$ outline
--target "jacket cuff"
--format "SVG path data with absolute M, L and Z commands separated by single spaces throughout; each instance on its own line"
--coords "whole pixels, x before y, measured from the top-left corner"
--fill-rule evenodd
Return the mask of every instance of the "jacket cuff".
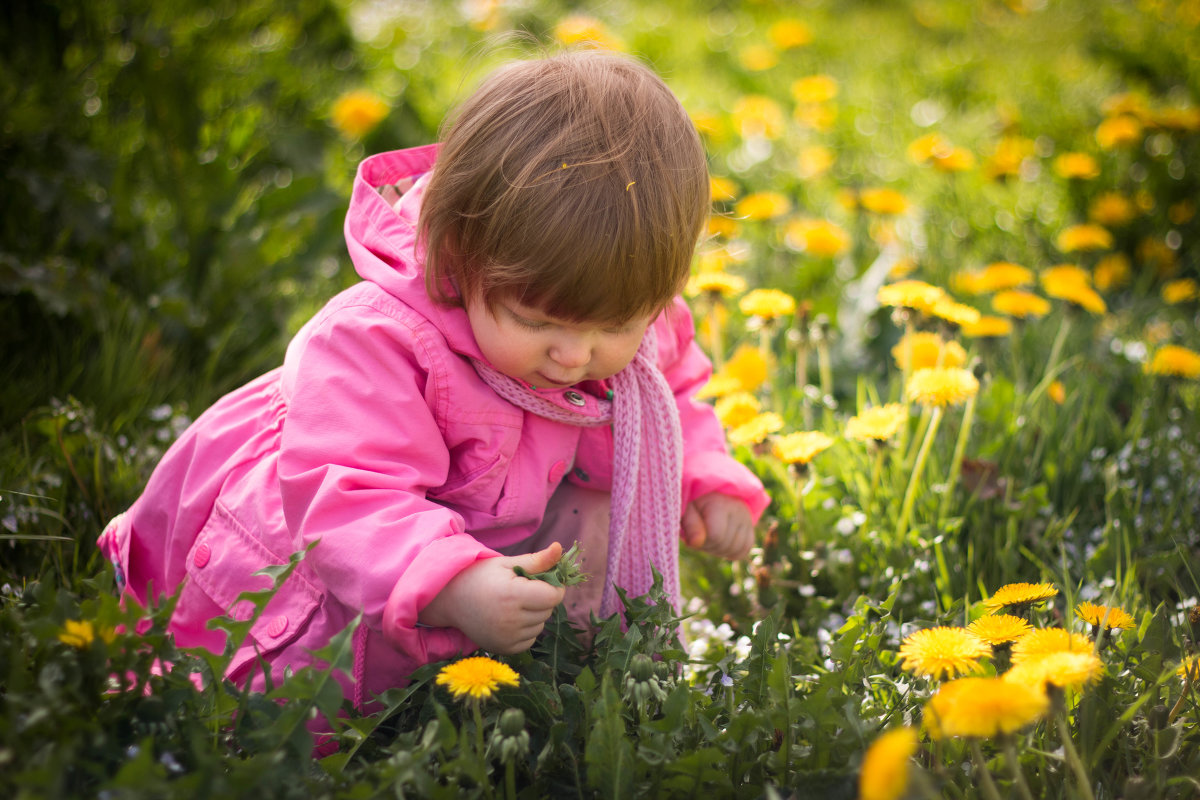
M 469 534 L 459 533 L 436 540 L 423 549 L 398 579 L 389 596 L 383 613 L 383 634 L 392 645 L 421 664 L 442 660 L 479 649 L 472 640 L 456 628 L 446 627 L 437 628 L 417 625 L 418 614 L 457 574 L 477 561 L 501 555 L 486 547 Z
M 717 492 L 740 499 L 745 502 L 751 512 L 753 521 L 757 522 L 771 501 L 759 479 L 746 467 L 728 454 L 716 452 L 707 452 L 694 455 L 689 459 L 685 469 L 683 501 L 685 506 L 696 498 L 713 492 Z

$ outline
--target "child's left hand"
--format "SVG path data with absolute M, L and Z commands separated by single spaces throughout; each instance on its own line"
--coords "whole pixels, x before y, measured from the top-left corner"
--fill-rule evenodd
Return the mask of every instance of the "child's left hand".
M 734 560 L 745 559 L 754 541 L 754 530 L 750 510 L 741 500 L 716 492 L 696 497 L 685 509 L 682 520 L 683 540 L 690 546 L 719 557 Z

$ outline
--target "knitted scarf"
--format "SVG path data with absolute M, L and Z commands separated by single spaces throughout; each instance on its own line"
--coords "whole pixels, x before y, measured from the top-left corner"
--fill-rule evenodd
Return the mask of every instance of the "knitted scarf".
M 655 362 L 658 338 L 650 327 L 631 363 L 611 378 L 612 401 L 600 400 L 601 415 L 590 416 L 556 405 L 519 382 L 478 361 L 473 362 L 478 375 L 501 396 L 526 411 L 551 420 L 584 427 L 612 424 L 614 444 L 613 482 L 606 579 L 601 598 L 600 617 L 607 617 L 619 610 L 618 586 L 632 598 L 646 593 L 653 583 L 652 566 L 662 575 L 665 590 L 678 610 L 680 599 L 678 557 L 681 497 L 682 439 L 680 422 L 672 391 Z

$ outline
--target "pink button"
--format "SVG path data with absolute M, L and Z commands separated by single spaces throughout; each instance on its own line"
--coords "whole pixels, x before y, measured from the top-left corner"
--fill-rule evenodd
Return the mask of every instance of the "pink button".
M 193 560 L 194 565 L 198 568 L 202 568 L 206 566 L 211 557 L 211 548 L 207 542 L 198 545 L 194 551 Z
M 268 625 L 267 630 L 267 634 L 273 638 L 277 638 L 285 632 L 288 626 L 288 618 L 282 614 L 273 618 Z
M 565 474 L 567 466 L 565 461 L 561 460 L 555 463 L 550 469 L 548 477 L 548 481 L 551 483 L 558 483 Z

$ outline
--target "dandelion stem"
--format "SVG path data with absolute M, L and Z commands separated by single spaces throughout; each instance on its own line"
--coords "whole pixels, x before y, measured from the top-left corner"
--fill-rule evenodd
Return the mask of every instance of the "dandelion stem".
M 720 318 L 720 311 L 721 307 L 719 299 L 714 295 L 709 298 L 708 323 L 708 329 L 710 357 L 716 370 L 720 370 L 724 365 L 724 350 L 722 324 Z
M 1094 800 L 1094 795 L 1091 788 L 1089 775 L 1074 745 L 1067 722 L 1065 709 L 1060 706 L 1056 718 L 1056 722 L 1064 752 L 1065 759 L 1070 766 L 1076 777 L 1080 795 L 1086 800 Z
M 977 738 L 970 738 L 970 744 L 973 760 L 980 777 L 981 794 L 989 800 L 1002 800 L 988 768 Z
M 1012 734 L 1005 734 L 1000 737 L 1001 744 L 1004 751 L 1006 762 L 1014 783 L 1020 795 L 1023 800 L 1034 800 L 1021 770 L 1017 752 Z
M 870 480 L 866 494 L 862 502 L 863 511 L 869 515 L 871 514 L 875 494 L 881 474 L 883 462 L 887 451 L 887 444 L 873 440 L 870 446 L 876 453 L 872 463 Z
M 953 454 L 946 486 L 946 490 L 942 497 L 937 518 L 939 527 L 944 518 L 952 499 L 961 471 L 961 465 L 970 431 L 976 406 L 976 395 L 972 395 L 966 402 L 962 420 Z
M 942 411 L 941 407 L 935 407 L 932 412 L 931 418 L 920 447 L 914 467 L 910 475 L 903 501 L 897 526 L 895 541 L 900 542 L 907 531 L 917 487 L 940 422 Z
M 1048 383 L 1050 376 L 1052 376 L 1057 365 L 1058 359 L 1065 341 L 1068 332 L 1071 326 L 1072 315 L 1068 309 L 1063 314 L 1056 336 L 1053 342 L 1046 366 L 1043 378 L 1043 382 Z

